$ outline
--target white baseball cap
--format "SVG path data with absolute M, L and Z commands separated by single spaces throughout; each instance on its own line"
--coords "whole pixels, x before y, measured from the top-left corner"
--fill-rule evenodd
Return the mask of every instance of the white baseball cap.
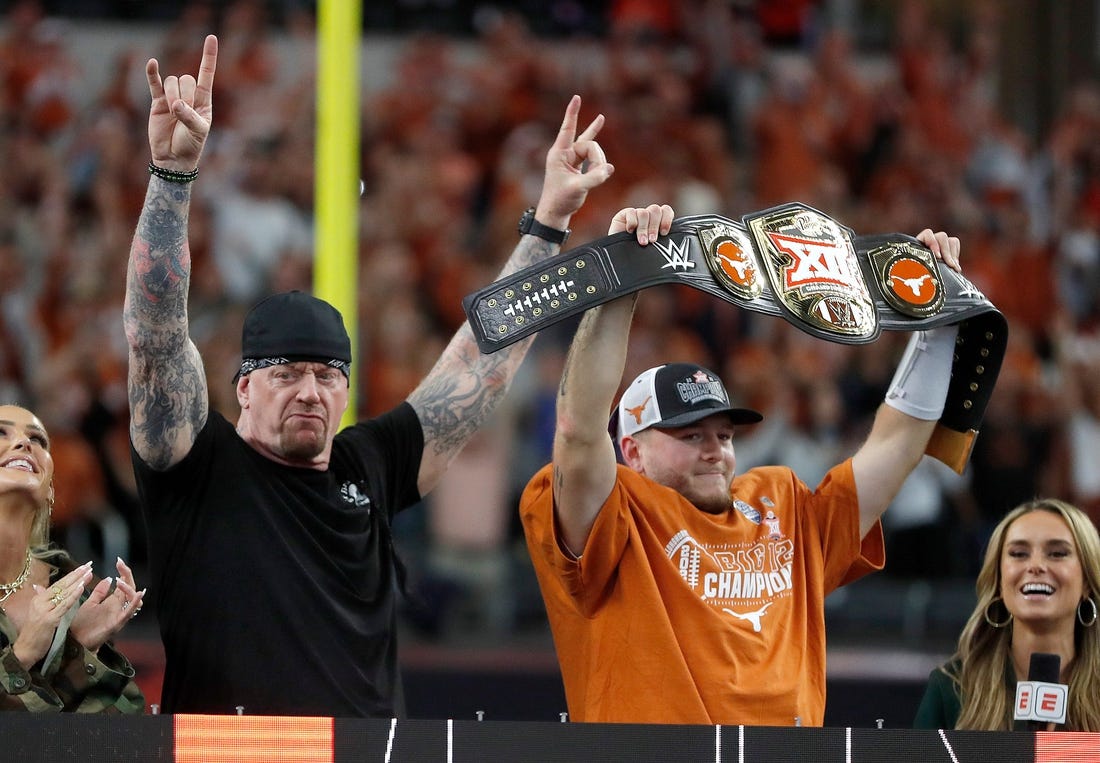
M 612 421 L 613 435 L 617 441 L 651 427 L 666 428 L 685 426 L 708 416 L 725 412 L 734 424 L 748 424 L 762 422 L 763 416 L 755 410 L 731 406 L 727 391 L 718 376 L 704 367 L 688 363 L 672 363 L 651 368 L 638 375 L 624 392 Z

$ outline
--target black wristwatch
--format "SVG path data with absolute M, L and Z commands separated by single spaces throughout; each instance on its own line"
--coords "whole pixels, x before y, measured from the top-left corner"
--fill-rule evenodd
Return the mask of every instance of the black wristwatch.
M 539 223 L 535 218 L 535 208 L 531 207 L 525 210 L 518 223 L 518 231 L 520 235 L 530 234 L 556 244 L 563 245 L 570 235 L 571 229 L 560 230 Z

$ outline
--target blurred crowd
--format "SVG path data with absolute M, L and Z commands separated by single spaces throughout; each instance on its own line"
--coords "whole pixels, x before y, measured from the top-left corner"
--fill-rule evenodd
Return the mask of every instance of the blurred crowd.
M 366 89 L 362 102 L 357 397 L 361 417 L 383 411 L 407 396 L 464 317 L 460 298 L 491 281 L 515 242 L 517 217 L 538 198 L 545 156 L 571 93 L 583 95 L 582 124 L 602 111 L 608 122 L 599 139 L 617 173 L 574 218 L 572 244 L 601 236 L 616 209 L 657 200 L 671 203 L 679 215 L 715 213 L 733 217 L 791 200 L 806 202 L 862 233 L 946 230 L 962 239 L 963 271 L 1010 319 L 1010 348 L 970 464 L 961 477 L 928 458 L 887 513 L 888 575 L 904 578 L 973 578 L 988 531 L 1008 509 L 1035 495 L 1061 496 L 1100 517 L 1100 83 L 1076 82 L 1041 136 L 1027 135 L 998 114 L 999 3 L 972 2 L 964 35 L 950 34 L 921 1 L 897 2 L 888 50 L 872 57 L 857 49 L 851 29 L 820 23 L 820 3 L 621 0 L 607 3 L 600 34 L 538 36 L 523 13 L 481 8 L 471 39 L 431 31 L 403 33 L 384 86 Z M 75 553 L 107 559 L 124 550 L 140 566 L 145 548 L 130 474 L 121 311 L 127 252 L 147 184 L 145 61 L 124 48 L 89 63 L 71 55 L 78 26 L 58 27 L 37 0 L 8 2 L 0 31 L 0 398 L 33 407 L 52 430 L 57 467 L 56 531 Z M 261 0 L 183 3 L 152 46 L 164 73 L 195 72 L 207 31 L 221 37 L 213 129 L 191 206 L 192 334 L 206 360 L 213 405 L 234 420 L 240 325 L 245 309 L 269 291 L 310 287 L 313 262 L 314 33 L 306 4 L 284 3 L 280 24 Z M 737 396 L 767 416 L 737 443 L 739 470 L 761 463 L 789 463 L 811 484 L 863 439 L 907 337 L 888 333 L 871 345 L 855 347 L 816 340 L 778 319 L 742 311 L 691 289 L 663 286 L 641 294 L 625 379 L 658 362 L 692 360 L 719 370 Z M 565 321 L 540 335 L 503 412 L 465 450 L 435 494 L 397 527 L 403 546 L 425 578 L 419 624 L 437 629 L 436 603 L 470 591 L 489 627 L 508 631 L 526 608 L 542 612 L 537 590 L 525 590 L 515 506 L 519 490 L 549 455 L 555 393 L 571 324 Z M 102 92 L 88 94 L 81 71 L 103 66 Z M 549 3 L 566 20 L 570 2 Z

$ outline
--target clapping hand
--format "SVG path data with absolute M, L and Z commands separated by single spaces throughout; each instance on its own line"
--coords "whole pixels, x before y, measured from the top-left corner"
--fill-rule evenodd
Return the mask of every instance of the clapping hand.
M 81 606 L 70 627 L 70 634 L 87 649 L 93 652 L 119 632 L 141 609 L 145 590 L 137 591 L 131 570 L 120 557 L 116 563 L 118 574 L 114 586 L 110 577 L 101 580 Z

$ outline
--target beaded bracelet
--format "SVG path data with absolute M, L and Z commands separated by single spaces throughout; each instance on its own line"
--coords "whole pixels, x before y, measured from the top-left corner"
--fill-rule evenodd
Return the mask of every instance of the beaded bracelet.
M 151 174 L 166 181 L 174 183 L 185 184 L 192 182 L 198 177 L 198 168 L 185 172 L 177 171 L 157 166 L 151 161 L 148 168 Z

